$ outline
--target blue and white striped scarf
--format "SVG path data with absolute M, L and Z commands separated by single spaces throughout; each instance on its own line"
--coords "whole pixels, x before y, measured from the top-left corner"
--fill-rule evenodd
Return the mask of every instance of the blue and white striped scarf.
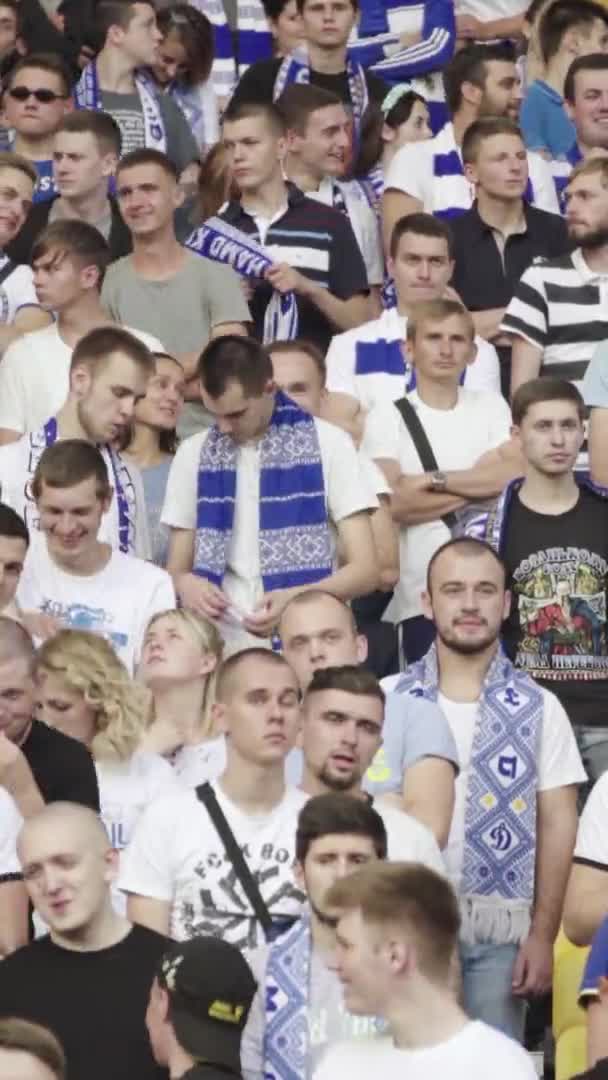
M 465 804 L 464 855 L 460 899 L 462 921 L 461 938 L 468 943 L 521 943 L 528 934 L 534 894 L 536 854 L 536 805 L 538 778 L 538 759 L 543 719 L 543 695 L 532 679 L 516 669 L 499 648 L 487 672 L 480 697 L 473 740 Z M 436 648 L 434 644 L 423 659 L 410 667 L 395 687 L 395 691 L 436 701 L 439 693 L 439 676 Z
M 208 150 L 220 139 L 219 115 L 216 95 L 211 80 L 191 87 L 174 80 L 165 91 L 176 103 L 185 116 L 197 144 L 204 151 Z
M 231 96 L 239 76 L 251 65 L 258 61 L 271 58 L 272 54 L 272 38 L 262 3 L 258 0 L 237 0 L 237 11 L 238 71 L 234 51 L 232 30 L 227 21 L 223 0 L 189 0 L 190 4 L 206 15 L 213 27 L 215 41 L 214 59 L 212 69 L 212 78 L 216 94 L 221 98 L 227 98 Z
M 149 76 L 138 70 L 134 76 L 135 86 L 140 99 L 144 123 L 144 137 L 145 147 L 158 150 L 163 153 L 167 153 L 167 138 L 157 95 Z M 81 77 L 74 90 L 74 99 L 77 108 L 103 111 L 103 103 L 102 92 L 99 87 L 96 61 L 94 60 L 83 69 Z
M 308 84 L 310 80 L 310 67 L 308 55 L 305 46 L 300 46 L 284 58 L 276 76 L 273 93 L 273 100 L 277 101 L 287 86 L 293 83 Z M 360 64 L 347 58 L 346 67 L 349 89 L 350 100 L 353 116 L 355 133 L 358 137 L 362 118 L 369 103 L 369 98 L 364 69 Z
M 269 426 L 260 443 L 259 549 L 261 574 L 265 592 L 315 583 L 332 574 L 332 547 L 327 514 L 323 468 L 317 430 L 313 418 L 279 390 L 275 396 L 275 404 Z M 218 585 L 222 584 L 233 526 L 236 494 L 238 446 L 230 436 L 223 434 L 214 425 L 203 443 L 199 462 L 194 572 Z
M 266 270 L 275 262 L 255 239 L 216 216 L 209 219 L 189 236 L 184 246 L 198 254 L 230 266 L 244 277 L 254 280 L 263 279 Z M 264 343 L 270 343 L 281 340 L 290 340 L 296 337 L 298 332 L 298 310 L 294 293 L 281 294 L 274 290 L 266 310 L 264 322 Z

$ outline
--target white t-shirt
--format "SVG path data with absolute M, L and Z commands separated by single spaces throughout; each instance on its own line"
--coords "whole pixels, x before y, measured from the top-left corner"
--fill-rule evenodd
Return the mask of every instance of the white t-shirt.
M 170 937 L 179 941 L 205 934 L 217 935 L 238 946 L 248 957 L 264 947 L 264 936 L 208 813 L 193 791 L 186 791 L 156 801 L 144 811 L 136 827 L 132 842 L 123 854 L 119 886 L 123 891 L 170 903 Z M 297 817 L 308 796 L 294 788 L 287 788 L 281 802 L 269 813 L 262 815 L 245 814 L 227 798 L 217 782 L 212 785 L 220 806 L 245 856 L 271 914 L 275 919 L 292 918 L 300 914 L 304 898 L 293 877 Z
M 233 530 L 228 546 L 227 565 L 223 588 L 236 606 L 246 613 L 252 612 L 263 595 L 258 539 L 259 522 L 260 453 L 259 444 L 249 444 L 239 447 L 237 458 L 237 475 Z M 358 512 L 377 509 L 378 503 L 363 474 L 358 454 L 351 437 L 334 425 L 315 418 L 324 479 L 327 510 L 335 557 L 336 523 Z M 208 435 L 207 430 L 185 440 L 179 447 L 170 469 L 162 515 L 162 524 L 179 529 L 196 530 L 197 484 L 201 448 Z M 250 643 L 260 645 L 261 638 L 252 638 Z
M 19 310 L 24 307 L 29 306 L 40 307 L 33 283 L 33 273 L 31 267 L 24 265 L 17 265 L 13 271 L 7 276 L 0 286 L 0 323 L 5 325 L 12 324 Z
M 432 409 L 421 401 L 415 389 L 407 396 L 416 409 L 434 452 L 440 470 L 468 469 L 473 466 L 484 453 L 497 447 L 509 438 L 511 420 L 509 406 L 498 393 L 477 392 L 460 387 L 456 406 L 449 410 Z M 390 616 L 396 623 L 421 613 L 420 596 L 425 587 L 427 566 L 434 552 L 451 537 L 442 519 L 430 522 L 400 527 L 400 578 L 390 608 Z M 362 449 L 374 459 L 389 459 L 397 462 L 403 474 L 420 476 L 424 471 L 416 448 L 397 408 L 390 405 L 376 407 L 366 420 Z
M 40 533 L 33 533 L 17 592 L 17 602 L 22 611 L 36 610 L 57 617 L 67 627 L 89 630 L 101 634 L 108 639 L 131 674 L 137 663 L 147 624 L 154 614 L 174 608 L 176 603 L 172 581 L 167 572 L 146 561 L 113 550 L 107 565 L 96 574 L 86 576 L 70 574 L 61 569 L 49 556 L 45 536 Z
M 16 441 L 0 447 L 0 498 L 23 518 L 30 532 L 39 529 L 39 517 L 31 489 L 31 482 L 45 445 L 43 430 L 35 432 L 29 432 Z M 132 523 L 133 545 L 132 553 L 142 558 L 151 558 L 151 548 L 143 485 L 139 469 L 119 455 L 114 456 L 120 471 L 120 481 L 129 505 L 129 516 Z M 119 514 L 116 485 L 112 460 L 106 446 L 100 446 L 113 490 L 112 502 L 100 525 L 99 539 L 115 548 L 119 547 Z
M 326 356 L 327 390 L 348 394 L 357 399 L 365 410 L 370 410 L 377 404 L 383 404 L 400 399 L 413 384 L 413 368 L 408 362 L 405 367 L 405 372 L 397 373 L 387 370 L 378 370 L 378 350 L 373 349 L 376 343 L 400 343 L 406 341 L 407 317 L 399 314 L 396 308 L 389 308 L 378 318 L 333 337 Z M 464 384 L 468 390 L 500 392 L 500 371 L 498 358 L 494 346 L 476 335 L 476 357 L 465 370 Z M 374 363 L 369 364 L 365 361 L 372 349 L 374 353 Z
M 316 191 L 306 191 L 306 196 L 327 206 L 334 206 L 333 190 L 335 185 L 339 188 L 346 208 L 346 214 L 351 226 L 365 264 L 369 286 L 381 286 L 384 279 L 384 264 L 378 218 L 357 182 L 340 182 L 326 176 Z
M 381 796 L 374 799 L 373 807 L 382 818 L 387 832 L 388 858 L 394 861 L 407 861 L 418 862 L 437 872 L 444 877 L 446 873 L 446 868 L 436 840 L 430 829 L 405 812 L 385 803 Z
M 0 786 L 0 886 L 5 881 L 21 876 L 21 868 L 17 854 L 16 846 L 17 840 L 23 821 L 18 809 L 12 797 L 4 787 Z
M 57 324 L 22 336 L 12 343 L 5 352 L 0 365 L 0 427 L 23 433 L 27 431 L 36 431 L 64 405 L 69 389 L 69 370 L 73 349 L 63 341 L 59 334 Z M 128 327 L 124 327 L 152 351 L 165 351 L 160 341 L 151 335 Z
M 388 1080 L 487 1080 L 491 1076 L 492 1080 L 536 1080 L 536 1074 L 531 1058 L 517 1042 L 480 1021 L 470 1021 L 461 1031 L 436 1046 L 414 1050 L 398 1049 L 390 1036 L 339 1044 L 329 1049 L 314 1076 L 314 1080 L 368 1080 L 375 1076 Z
M 224 735 L 220 735 L 196 744 L 182 746 L 167 759 L 181 788 L 194 788 L 206 782 L 217 779 L 223 772 L 226 766 L 226 741 Z
M 596 868 L 608 870 L 608 770 L 600 776 L 593 787 L 583 810 L 579 823 L 574 855 L 574 862 L 592 863 Z
M 491 0 L 456 0 L 455 5 L 456 15 L 468 14 L 474 16 L 483 22 L 489 22 L 498 19 L 510 18 L 523 13 L 528 5 L 525 0 Z

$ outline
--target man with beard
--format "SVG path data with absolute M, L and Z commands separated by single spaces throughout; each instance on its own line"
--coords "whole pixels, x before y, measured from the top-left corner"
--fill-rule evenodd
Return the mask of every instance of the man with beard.
M 452 539 L 436 551 L 429 564 L 423 610 L 436 624 L 437 640 L 425 657 L 403 675 L 387 681 L 400 693 L 422 695 L 441 704 L 457 743 L 461 768 L 456 784 L 456 802 L 445 859 L 449 877 L 459 897 L 461 918 L 460 949 L 465 1010 L 474 1019 L 482 1020 L 521 1041 L 527 997 L 545 992 L 551 987 L 553 944 L 560 925 L 563 902 L 577 827 L 576 788 L 586 778 L 568 718 L 557 698 L 511 664 L 500 648 L 499 632 L 510 606 L 505 566 L 492 547 L 477 539 Z

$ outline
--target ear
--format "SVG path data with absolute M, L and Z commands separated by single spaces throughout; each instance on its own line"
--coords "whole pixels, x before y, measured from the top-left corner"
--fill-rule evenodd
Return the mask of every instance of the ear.
M 286 152 L 288 153 L 297 152 L 299 147 L 300 137 L 294 129 L 287 129 L 285 137 Z
M 476 169 L 474 163 L 463 163 L 463 169 L 464 175 L 467 181 L 472 185 L 476 185 L 478 181 L 478 177 Z
M 575 110 L 573 105 L 568 101 L 564 99 L 562 106 L 564 109 L 568 118 L 574 123 Z
M 104 871 L 104 880 L 108 883 L 112 883 L 117 879 L 119 872 L 119 853 L 116 849 L 108 848 L 103 857 L 105 866 Z
M 386 259 L 388 272 L 391 277 L 394 277 L 395 263 L 393 256 L 389 254 Z
M 212 706 L 211 714 L 212 718 L 212 726 L 215 731 L 222 734 L 229 734 L 228 713 L 226 705 L 220 702 L 215 702 Z
M 64 102 L 64 115 L 69 113 L 74 110 L 74 100 L 72 96 L 69 96 Z
M 218 662 L 216 656 L 210 651 L 206 650 L 201 658 L 200 675 L 210 675 L 217 667 Z
M 99 288 L 100 273 L 98 267 L 94 265 L 90 265 L 82 268 L 80 272 L 80 279 L 83 287 L 89 289 Z
M 368 655 L 368 641 L 364 634 L 358 634 L 356 638 L 356 653 L 357 663 L 360 664 L 366 660 Z
M 282 135 L 277 141 L 277 159 L 282 162 L 284 159 L 288 148 L 287 143 L 287 139 Z
M 432 605 L 431 594 L 425 590 L 421 595 L 421 600 L 422 612 L 425 617 L 433 622 L 434 617 Z
M 304 892 L 306 891 L 305 886 L 304 868 L 300 861 L 296 861 L 293 866 L 293 875 L 296 883 Z
M 479 104 L 483 95 L 483 89 L 477 86 L 473 83 L 469 81 L 462 82 L 461 91 L 462 98 L 466 103 L 477 107 Z
M 503 607 L 503 620 L 505 620 L 509 615 L 511 609 L 512 599 L 512 595 L 510 590 L 506 590 L 505 593 Z
M 185 198 L 185 193 L 183 189 L 179 183 L 177 183 L 174 188 L 172 199 L 175 210 L 182 206 Z
M 101 160 L 101 175 L 108 178 L 114 175 L 115 173 L 118 162 L 118 158 L 116 154 L 112 153 L 104 154 Z
M 467 361 L 467 365 L 471 365 L 476 359 L 478 354 L 478 348 L 474 337 L 471 342 L 471 346 L 469 355 Z
M 102 511 L 105 515 L 109 510 L 112 503 L 113 498 L 114 494 L 114 490 L 111 486 L 106 496 L 101 500 L 102 504 Z
M 72 371 L 70 375 L 70 392 L 80 400 L 86 396 L 90 389 L 92 381 L 91 374 L 84 366 L 76 366 Z

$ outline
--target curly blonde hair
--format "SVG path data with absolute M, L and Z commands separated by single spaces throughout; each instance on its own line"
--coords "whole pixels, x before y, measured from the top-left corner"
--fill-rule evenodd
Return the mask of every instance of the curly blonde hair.
M 96 731 L 90 751 L 95 759 L 121 761 L 127 760 L 137 748 L 141 739 L 149 706 L 149 692 L 134 682 L 112 647 L 104 638 L 91 632 L 64 628 L 42 644 L 36 655 L 35 674 L 47 673 L 59 678 L 69 690 L 82 694 L 87 705 L 94 710 Z
M 212 707 L 215 701 L 217 674 L 223 658 L 224 641 L 215 625 L 209 620 L 192 609 L 188 608 L 166 610 L 155 614 L 147 624 L 146 632 L 159 621 L 170 616 L 175 622 L 181 623 L 199 645 L 202 653 L 209 653 L 215 657 L 216 663 L 214 668 L 206 678 L 201 714 L 201 723 L 200 730 L 202 741 L 210 736 L 212 728 Z M 153 708 L 150 715 L 150 724 L 154 722 L 155 716 Z

